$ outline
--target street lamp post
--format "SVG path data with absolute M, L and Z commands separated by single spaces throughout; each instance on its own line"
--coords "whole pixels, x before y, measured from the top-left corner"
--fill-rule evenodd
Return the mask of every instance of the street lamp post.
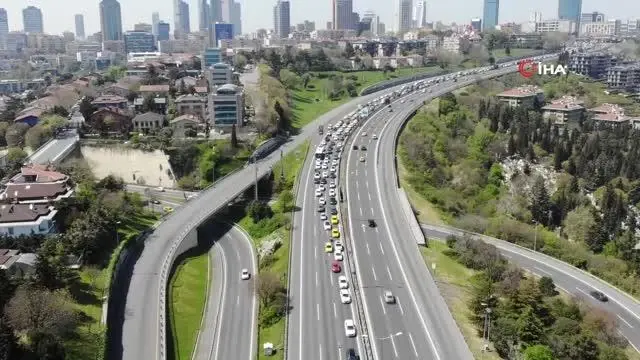
M 121 221 L 116 221 L 115 223 L 116 243 L 116 247 L 118 246 L 120 241 L 119 240 L 119 228 L 118 230 L 120 223 L 121 225 Z

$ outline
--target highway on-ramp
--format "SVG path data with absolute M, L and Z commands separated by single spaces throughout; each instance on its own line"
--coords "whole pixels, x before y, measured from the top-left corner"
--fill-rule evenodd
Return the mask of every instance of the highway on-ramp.
M 198 336 L 197 345 L 195 351 L 195 360 L 224 360 L 228 359 L 247 360 L 254 360 L 256 356 L 256 331 L 257 301 L 254 289 L 254 276 L 257 272 L 257 259 L 250 239 L 247 234 L 237 227 L 221 224 L 219 230 L 214 234 L 215 240 L 209 253 L 213 268 L 202 326 Z M 243 269 L 248 269 L 252 276 L 246 280 L 241 279 L 241 273 Z

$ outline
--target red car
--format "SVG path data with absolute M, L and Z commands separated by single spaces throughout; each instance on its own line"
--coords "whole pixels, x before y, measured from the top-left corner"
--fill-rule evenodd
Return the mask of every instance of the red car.
M 341 266 L 339 262 L 337 261 L 333 261 L 331 267 L 332 272 L 336 273 L 340 273 L 341 271 Z

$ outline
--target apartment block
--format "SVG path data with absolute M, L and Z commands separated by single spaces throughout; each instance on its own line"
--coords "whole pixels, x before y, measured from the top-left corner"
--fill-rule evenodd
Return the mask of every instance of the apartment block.
M 607 69 L 617 64 L 618 59 L 614 56 L 604 53 L 577 53 L 570 56 L 568 67 L 570 71 L 596 79 L 607 78 Z
M 635 92 L 640 92 L 640 63 L 633 63 L 631 64 L 623 64 L 611 67 L 607 71 L 606 81 L 608 86 L 610 89 L 623 90 Z
M 497 95 L 498 99 L 503 103 L 513 107 L 523 107 L 532 108 L 537 100 L 541 105 L 544 100 L 544 94 L 542 89 L 536 86 L 528 85 L 507 90 Z

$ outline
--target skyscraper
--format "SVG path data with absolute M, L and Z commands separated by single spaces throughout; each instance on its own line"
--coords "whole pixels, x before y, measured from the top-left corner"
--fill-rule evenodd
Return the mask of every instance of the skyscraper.
M 198 7 L 199 15 L 199 30 L 202 31 L 208 31 L 211 22 L 210 19 L 210 6 L 207 0 L 199 0 L 199 9 Z
M 160 21 L 158 12 L 153 12 L 152 15 L 152 31 L 153 35 L 158 36 L 159 34 L 159 30 L 158 26 Z
M 84 39 L 85 38 L 84 19 L 82 14 L 76 14 L 75 17 L 75 34 L 76 38 L 80 39 Z
M 575 27 L 579 32 L 580 26 L 581 15 L 582 9 L 582 0 L 558 0 L 558 18 L 562 20 L 569 20 L 575 22 Z
M 220 1 L 221 9 L 221 16 L 222 20 L 220 21 L 227 23 L 233 23 L 231 22 L 232 10 L 234 1 L 232 0 L 218 0 Z
M 353 0 L 335 0 L 333 4 L 334 4 L 335 8 L 333 12 L 335 17 L 333 23 L 334 29 L 338 30 L 353 29 L 355 24 L 352 24 L 353 16 Z
M 29 33 L 43 33 L 43 18 L 41 10 L 38 8 L 33 6 L 29 6 L 23 10 L 23 18 L 24 32 Z
M 242 21 L 241 4 L 237 2 L 234 1 L 232 4 L 231 13 L 231 23 L 233 24 L 234 36 L 243 34 L 242 33 Z
M 426 8 L 427 4 L 426 1 L 422 0 L 418 0 L 416 3 L 415 8 L 415 14 L 414 21 L 415 19 L 415 24 L 414 24 L 416 28 L 422 28 L 426 27 Z
M 183 34 L 187 34 L 191 32 L 190 21 L 190 17 L 189 6 L 187 2 L 180 0 L 180 18 L 181 30 Z
M 8 24 L 8 17 L 6 9 L 2 8 L 0 8 L 0 50 L 7 50 L 7 45 L 9 29 Z
M 159 21 L 157 25 L 157 29 L 158 33 L 159 34 L 155 35 L 158 41 L 167 40 L 171 39 L 170 38 L 170 24 L 166 22 L 162 21 Z
M 483 31 L 492 30 L 498 25 L 499 4 L 499 0 L 484 0 L 484 4 L 483 17 L 482 21 Z
M 413 11 L 413 7 L 412 0 L 399 0 L 397 10 L 398 14 L 397 19 L 397 25 L 395 30 L 398 32 L 403 33 L 411 29 L 412 25 Z
M 380 35 L 378 32 L 378 27 L 380 22 L 379 17 L 372 11 L 370 10 L 365 12 L 362 18 L 362 22 L 370 24 L 369 25 L 369 31 L 370 31 L 372 35 L 376 36 Z
M 101 32 L 103 41 L 123 40 L 123 36 L 120 3 L 116 0 L 102 0 L 100 3 L 100 10 Z
M 288 0 L 278 0 L 274 8 L 274 30 L 276 35 L 280 38 L 288 38 L 290 31 L 291 26 L 290 19 L 290 4 Z
M 213 24 L 217 22 L 221 22 L 223 21 L 221 0 L 211 0 L 211 6 L 209 14 L 211 24 Z

